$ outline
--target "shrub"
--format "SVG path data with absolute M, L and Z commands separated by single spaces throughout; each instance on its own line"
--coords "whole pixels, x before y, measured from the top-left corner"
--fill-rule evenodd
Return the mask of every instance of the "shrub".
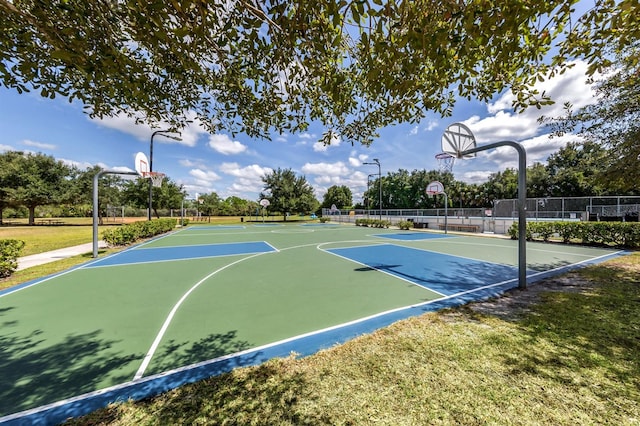
M 547 242 L 551 235 L 557 234 L 565 244 L 573 240 L 578 240 L 584 244 L 597 244 L 618 246 L 632 248 L 636 248 L 640 247 L 640 223 L 634 222 L 547 222 L 543 223 L 535 222 L 527 223 L 527 240 L 532 240 L 541 239 Z M 512 239 L 518 239 L 518 226 L 516 221 L 509 229 L 508 233 Z
M 372 219 L 368 218 L 364 218 L 362 219 L 356 219 L 355 223 L 357 227 L 358 226 L 371 227 L 382 228 L 388 228 L 391 224 L 391 222 L 387 220 Z
M 319 219 L 320 223 L 325 223 L 330 221 L 331 220 L 330 217 L 320 217 Z
M 413 222 L 404 220 L 402 220 L 398 222 L 397 225 L 401 230 L 408 230 L 412 228 L 413 224 Z
M 121 226 L 120 227 L 108 229 L 104 231 L 102 237 L 109 245 L 116 246 L 127 245 L 133 243 L 142 238 L 147 238 L 173 230 L 177 224 L 176 218 L 166 218 L 149 221 L 143 221 Z
M 555 230 L 552 222 L 534 222 L 528 223 L 528 227 L 530 230 L 531 236 L 529 239 L 535 238 L 536 236 L 546 242 L 548 241 L 551 236 L 555 233 Z
M 25 242 L 20 240 L 7 239 L 5 240 L 0 240 L 0 277 L 8 277 L 17 269 L 18 265 L 17 260 L 21 251 L 25 244 Z

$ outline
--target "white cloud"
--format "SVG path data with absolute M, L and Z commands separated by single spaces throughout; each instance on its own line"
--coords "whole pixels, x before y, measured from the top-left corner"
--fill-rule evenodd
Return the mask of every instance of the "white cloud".
M 236 177 L 236 179 L 227 187 L 227 191 L 232 195 L 245 196 L 248 194 L 254 194 L 260 192 L 263 188 L 263 184 L 262 177 L 268 174 L 274 173 L 272 169 L 268 167 L 264 167 L 254 164 L 242 167 L 237 163 L 223 163 L 220 167 L 220 171 L 225 174 Z
M 426 125 L 425 128 L 426 131 L 431 131 L 437 127 L 438 127 L 439 123 L 438 121 L 434 120 L 429 120 Z
M 43 143 L 26 139 L 22 141 L 23 145 L 40 149 L 49 150 L 56 150 L 58 146 L 51 144 Z
M 6 145 L 0 144 L 0 152 L 13 151 L 17 150 L 13 147 L 9 145 Z
M 188 159 L 182 159 L 178 161 L 179 164 L 185 167 L 201 167 L 198 163 Z
M 418 132 L 418 126 L 415 126 L 411 128 L 409 132 L 409 135 L 416 135 Z
M 338 134 L 333 133 L 329 142 L 329 144 L 323 144 L 325 143 L 319 141 L 314 143 L 313 148 L 314 152 L 323 152 L 327 151 L 329 147 L 335 147 L 340 146 L 341 142 L 341 138 Z
M 215 134 L 209 136 L 209 146 L 216 151 L 224 155 L 238 154 L 243 152 L 247 150 L 247 147 L 240 142 L 231 140 L 228 135 L 220 134 Z
M 94 165 L 88 162 L 81 162 L 64 158 L 59 158 L 57 159 L 66 165 L 73 167 L 77 167 L 80 170 L 85 170 L 94 166 Z
M 333 176 L 343 176 L 347 175 L 351 173 L 350 169 L 342 162 L 338 162 L 334 163 L 306 163 L 302 168 L 303 173 L 308 174 L 314 175 Z
M 121 113 L 113 117 L 94 118 L 90 120 L 103 127 L 109 128 L 129 134 L 135 137 L 141 141 L 151 142 L 151 138 L 154 132 L 160 129 L 167 129 L 171 127 L 168 123 L 159 123 L 153 128 L 146 124 L 137 124 L 135 115 L 129 118 L 125 113 Z M 206 131 L 200 125 L 194 114 L 187 114 L 187 118 L 191 119 L 195 122 L 188 125 L 178 133 L 172 134 L 181 140 L 175 140 L 162 135 L 157 133 L 153 138 L 153 142 L 179 144 L 191 147 L 196 146 L 198 138 L 202 134 L 206 134 Z
M 585 74 L 587 66 L 583 61 L 575 61 L 574 66 L 563 74 L 538 83 L 534 86 L 540 93 L 544 92 L 556 102 L 552 105 L 545 106 L 540 109 L 531 107 L 519 114 L 512 111 L 512 102 L 516 97 L 509 91 L 487 106 L 487 110 L 491 115 L 482 119 L 478 116 L 474 116 L 462 122 L 471 129 L 479 143 L 490 142 L 496 142 L 500 140 L 511 140 L 520 141 L 538 136 L 542 129 L 537 121 L 540 116 L 556 117 L 563 114 L 563 105 L 567 102 L 573 104 L 576 109 L 597 101 L 595 94 L 588 84 Z
M 359 159 L 353 157 L 349 157 L 348 162 L 349 160 L 349 164 L 353 167 L 357 167 L 361 166 L 362 163 L 361 162 Z
M 232 176 L 241 177 L 249 179 L 261 179 L 265 175 L 273 173 L 272 169 L 268 167 L 262 167 L 256 164 L 251 165 L 242 167 L 237 163 L 223 163 L 220 167 L 221 172 Z
M 196 182 L 200 185 L 205 186 L 213 182 L 220 180 L 220 176 L 213 171 L 199 169 L 197 168 L 190 170 L 189 174 L 196 179 Z
M 564 102 L 569 102 L 573 104 L 576 109 L 587 105 L 595 101 L 595 94 L 588 84 L 586 74 L 588 66 L 586 62 L 578 60 L 573 62 L 573 67 L 569 69 L 562 74 L 559 74 L 542 82 L 537 82 L 534 87 L 540 93 L 545 93 L 555 101 L 554 105 L 544 106 L 539 111 L 536 107 L 528 108 L 522 114 L 536 117 L 540 115 L 552 116 L 561 115 Z M 501 110 L 510 110 L 515 97 L 512 92 L 508 91 L 495 102 L 488 105 L 488 112 L 491 114 Z
M 491 174 L 496 173 L 496 170 L 478 170 L 474 171 L 471 171 L 463 173 L 460 176 L 456 175 L 456 178 L 466 183 L 473 184 L 478 184 L 486 182 L 489 178 Z

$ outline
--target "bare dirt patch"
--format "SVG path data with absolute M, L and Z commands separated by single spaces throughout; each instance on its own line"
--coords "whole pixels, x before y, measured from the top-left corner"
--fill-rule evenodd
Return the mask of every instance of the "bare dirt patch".
M 520 319 L 524 315 L 530 312 L 531 306 L 541 301 L 541 294 L 547 292 L 576 292 L 578 293 L 587 292 L 597 284 L 593 281 L 583 276 L 576 272 L 571 272 L 560 276 L 546 279 L 529 286 L 526 290 L 517 289 L 513 289 L 506 292 L 501 296 L 478 302 L 468 304 L 466 307 L 474 312 L 486 315 L 492 315 L 508 321 L 512 321 Z

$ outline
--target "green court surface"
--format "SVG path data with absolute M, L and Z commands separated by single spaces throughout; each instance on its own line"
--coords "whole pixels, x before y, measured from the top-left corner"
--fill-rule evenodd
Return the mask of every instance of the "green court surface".
M 348 225 L 261 225 L 237 226 L 192 226 L 103 259 L 88 263 L 64 273 L 0 292 L 0 422 L 19 424 L 58 421 L 69 415 L 78 415 L 115 400 L 143 397 L 239 365 L 248 365 L 293 351 L 306 355 L 407 316 L 493 294 L 517 285 L 517 242 L 506 239 L 365 228 Z M 554 244 L 528 243 L 527 256 L 529 276 L 534 279 L 546 271 L 560 272 L 567 268 L 612 257 L 620 253 L 614 250 Z

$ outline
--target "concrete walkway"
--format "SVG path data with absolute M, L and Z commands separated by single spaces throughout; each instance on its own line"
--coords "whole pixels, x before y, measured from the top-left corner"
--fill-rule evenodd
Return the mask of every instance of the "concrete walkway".
M 67 258 L 93 252 L 93 243 L 86 243 L 79 245 L 65 248 L 42 253 L 22 257 L 18 258 L 18 265 L 17 270 L 21 270 Z M 108 245 L 103 241 L 99 241 L 99 248 L 103 248 Z

